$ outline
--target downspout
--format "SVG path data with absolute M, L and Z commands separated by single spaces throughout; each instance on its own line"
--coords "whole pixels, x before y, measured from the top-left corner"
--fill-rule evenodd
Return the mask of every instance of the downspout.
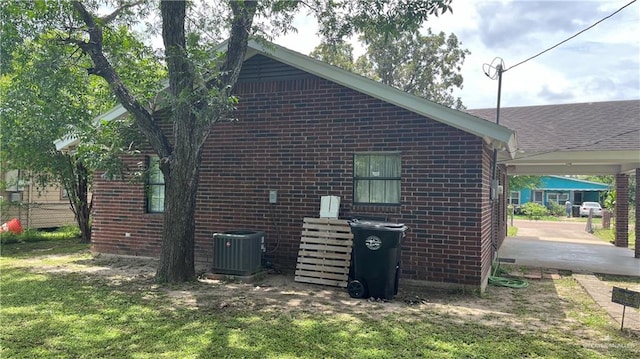
M 497 204 L 499 200 L 498 185 L 499 185 L 497 175 L 497 154 L 498 150 L 494 147 L 493 151 L 492 166 L 492 177 L 490 193 L 492 204 L 492 209 L 491 213 L 492 219 L 491 221 L 492 225 L 492 262 L 495 258 L 498 250 L 499 220 L 499 208 Z M 501 101 L 501 91 L 503 67 L 501 63 L 496 66 L 498 81 L 497 103 L 496 110 L 496 124 L 499 126 Z

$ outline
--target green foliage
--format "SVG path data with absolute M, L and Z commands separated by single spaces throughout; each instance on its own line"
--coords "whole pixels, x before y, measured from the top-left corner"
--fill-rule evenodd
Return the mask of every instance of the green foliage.
M 538 203 L 534 202 L 529 202 L 521 206 L 521 211 L 530 219 L 540 219 L 549 213 L 548 209 L 544 206 Z
M 579 179 L 593 182 L 609 184 L 610 185 L 614 185 L 615 183 L 615 176 L 611 175 L 581 175 L 576 177 L 580 178 Z
M 75 136 L 82 139 L 82 145 L 112 150 L 112 158 L 117 158 L 118 150 L 130 144 L 119 142 L 119 134 L 109 131 L 100 135 L 94 127 L 94 118 L 106 112 L 117 103 L 108 83 L 104 79 L 90 75 L 94 70 L 92 61 L 74 46 L 75 34 L 66 30 L 72 28 L 81 29 L 71 15 L 73 11 L 69 2 L 27 2 L 3 3 L 1 14 L 9 20 L 3 27 L 14 40 L 14 45 L 2 50 L 9 52 L 7 68 L 3 69 L 3 75 L 0 81 L 0 94 L 3 99 L 3 130 L 0 134 L 1 146 L 0 159 L 11 168 L 28 170 L 41 178 L 40 183 L 63 182 L 62 177 L 68 178 L 72 174 L 69 168 L 69 158 L 56 153 L 53 142 L 66 136 Z M 119 69 L 125 85 L 140 99 L 153 105 L 153 100 L 161 87 L 160 79 L 166 75 L 164 67 L 151 48 L 143 45 L 126 24 L 115 22 L 113 26 L 105 27 L 103 49 L 109 53 L 109 58 Z M 83 157 L 73 159 L 96 165 L 100 164 L 100 158 L 93 157 L 94 151 L 80 151 Z M 98 2 L 89 2 L 88 6 L 98 8 Z M 120 17 L 132 16 L 130 12 L 124 11 Z M 105 157 L 105 151 L 100 151 L 101 157 Z M 96 139 L 104 141 L 99 144 Z
M 366 45 L 366 53 L 353 62 L 352 46 L 343 41 L 324 42 L 314 49 L 311 56 L 347 70 L 352 71 L 415 95 L 423 97 L 440 104 L 458 109 L 464 108 L 460 98 L 455 99 L 451 93 L 455 87 L 462 88 L 463 77 L 460 73 L 466 55 L 471 54 L 468 50 L 460 48 L 461 44 L 453 33 L 448 36 L 443 32 L 434 35 L 429 27 L 424 35 L 417 31 L 398 33 L 386 33 L 382 32 L 366 33 L 361 36 L 360 41 Z
M 460 109 L 464 108 L 460 98 L 454 98 L 451 93 L 454 88 L 462 88 L 463 78 L 460 72 L 465 58 L 470 52 L 465 49 L 461 49 L 461 44 L 453 33 L 448 36 L 443 32 L 434 34 L 429 27 L 424 35 L 417 31 L 390 35 L 382 33 L 370 34 L 364 34 L 361 39 L 367 46 L 367 52 L 356 61 L 356 71 L 370 78 L 378 79 L 384 83 L 400 89 L 405 92 L 426 98 L 434 102 L 453 108 Z
M 74 239 L 78 239 L 80 235 L 80 229 L 76 226 L 63 226 L 52 232 L 35 230 L 36 229 L 28 229 L 19 234 L 9 233 L 2 233 L 0 236 L 0 243 L 4 244 L 17 243 L 39 242 L 44 241 L 64 241 Z
M 342 2 L 315 0 L 307 3 L 314 12 L 318 20 L 320 27 L 319 33 L 326 39 L 343 39 L 353 35 L 363 34 L 367 36 L 374 36 L 381 33 L 394 34 L 417 31 L 424 22 L 430 17 L 452 11 L 450 4 L 452 0 L 432 0 L 428 1 L 400 0 L 393 1 L 383 0 L 357 0 Z
M 72 3 L 66 2 L 3 2 L 0 13 L 6 21 L 2 27 L 2 36 L 11 36 L 12 44 L 2 50 L 7 56 L 0 80 L 0 95 L 3 99 L 2 112 L 3 128 L 0 134 L 0 160 L 5 170 L 19 169 L 24 180 L 29 180 L 40 188 L 56 184 L 62 186 L 67 192 L 85 241 L 89 240 L 90 230 L 88 226 L 91 207 L 87 195 L 91 188 L 91 182 L 94 169 L 116 172 L 122 168 L 118 156 L 127 150 L 132 142 L 122 135 L 120 124 L 116 120 L 112 126 L 96 127 L 93 119 L 109 110 L 117 103 L 107 81 L 91 74 L 95 72 L 93 61 L 74 45 L 85 39 L 72 29 L 82 29 L 73 14 Z M 153 106 L 153 100 L 160 88 L 159 79 L 165 75 L 164 67 L 151 49 L 143 45 L 124 23 L 115 21 L 103 30 L 104 39 L 102 49 L 109 52 L 109 58 L 120 70 L 126 84 L 133 94 Z M 54 141 L 68 137 L 81 139 L 80 147 L 67 152 L 57 152 Z M 127 19 L 133 14 L 126 8 L 119 16 Z M 100 7 L 97 2 L 89 1 L 86 6 L 96 9 Z
M 0 224 L 7 222 L 13 214 L 17 212 L 22 208 L 24 208 L 23 202 L 15 202 L 5 198 L 0 198 Z
M 604 208 L 613 211 L 615 207 L 616 195 L 616 190 L 610 190 L 612 191 L 607 191 L 605 195 L 604 194 L 604 199 L 603 204 L 604 202 Z
M 342 41 L 336 41 L 332 43 L 321 43 L 308 55 L 312 57 L 349 71 L 354 71 L 353 46 L 344 40 Z
M 606 229 L 599 227 L 595 227 L 593 234 L 601 240 L 605 242 L 611 243 L 615 243 L 615 225 L 612 225 L 612 228 Z M 630 228 L 628 232 L 628 247 L 631 249 L 635 249 L 635 239 L 636 241 L 635 233 L 635 229 Z
M 550 201 L 548 205 L 548 209 L 549 213 L 550 214 L 554 216 L 561 216 L 566 215 L 566 209 L 564 205 L 559 204 L 554 201 Z

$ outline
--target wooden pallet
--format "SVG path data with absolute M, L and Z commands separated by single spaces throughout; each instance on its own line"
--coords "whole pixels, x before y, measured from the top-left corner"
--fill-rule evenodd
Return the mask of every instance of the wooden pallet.
M 300 247 L 294 281 L 341 287 L 347 286 L 351 256 L 353 235 L 347 221 L 327 218 L 304 218 Z

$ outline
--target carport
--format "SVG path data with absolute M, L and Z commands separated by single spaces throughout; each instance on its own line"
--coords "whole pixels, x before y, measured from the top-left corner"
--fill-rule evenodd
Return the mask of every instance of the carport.
M 518 149 L 514 158 L 499 158 L 499 164 L 506 166 L 508 175 L 615 175 L 615 187 L 617 195 L 615 210 L 616 223 L 615 232 L 615 247 L 628 247 L 629 211 L 629 176 L 635 176 L 635 194 L 640 193 L 640 100 L 618 101 L 504 108 L 500 109 L 500 124 L 515 131 L 518 143 Z M 640 206 L 635 207 L 635 219 L 636 237 L 634 255 L 636 261 L 640 261 Z M 469 110 L 471 114 L 495 122 L 496 108 Z
M 555 222 L 543 221 L 517 220 L 513 223 L 518 229 L 518 238 L 508 238 L 500 248 L 499 255 L 502 260 L 508 262 L 512 260 L 517 264 L 529 267 L 548 268 L 578 272 L 633 276 L 640 276 L 640 260 L 634 257 L 633 252 L 625 248 L 613 246 L 600 240 L 592 234 L 585 232 L 585 222 Z M 615 262 L 615 266 L 610 265 Z

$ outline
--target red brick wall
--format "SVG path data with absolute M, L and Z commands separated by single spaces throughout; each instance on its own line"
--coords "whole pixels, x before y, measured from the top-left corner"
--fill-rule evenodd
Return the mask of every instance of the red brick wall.
M 101 173 L 97 173 L 94 178 L 93 196 L 94 200 L 92 228 L 92 248 L 97 252 L 123 255 L 146 256 L 158 257 L 160 252 L 162 220 L 162 214 L 154 213 L 146 213 L 146 206 L 144 188 L 144 184 L 131 175 L 123 181 L 119 180 L 107 180 L 103 178 Z M 129 157 L 124 159 L 126 165 L 134 174 L 138 167 L 144 165 L 144 157 L 138 158 Z M 129 238 L 125 234 L 129 232 Z
M 488 151 L 480 138 L 319 78 L 286 81 L 239 84 L 235 90 L 241 100 L 235 116 L 240 121 L 216 123 L 204 149 L 197 209 L 196 249 L 198 265 L 206 268 L 211 266 L 212 233 L 241 228 L 266 230 L 268 258 L 277 266 L 290 268 L 295 266 L 303 217 L 318 217 L 321 195 L 341 196 L 341 217 L 348 217 L 354 214 L 387 216 L 390 221 L 406 223 L 410 228 L 403 244 L 402 278 L 478 286 L 486 275 L 486 249 L 491 237 L 490 219 Z M 144 213 L 143 186 L 103 181 L 99 176 L 96 180 L 96 194 L 94 229 L 94 248 L 102 252 L 157 256 L 160 241 L 161 215 Z M 352 201 L 353 153 L 368 151 L 400 151 L 402 160 L 401 206 L 353 206 Z M 268 204 L 269 190 L 278 190 L 278 204 Z M 124 236 L 125 231 L 133 234 L 128 238 Z
M 629 218 L 628 214 L 629 210 L 629 178 L 627 174 L 620 173 L 615 176 L 616 192 L 615 217 L 616 218 L 615 231 L 615 246 L 624 248 L 628 247 L 628 224 Z

